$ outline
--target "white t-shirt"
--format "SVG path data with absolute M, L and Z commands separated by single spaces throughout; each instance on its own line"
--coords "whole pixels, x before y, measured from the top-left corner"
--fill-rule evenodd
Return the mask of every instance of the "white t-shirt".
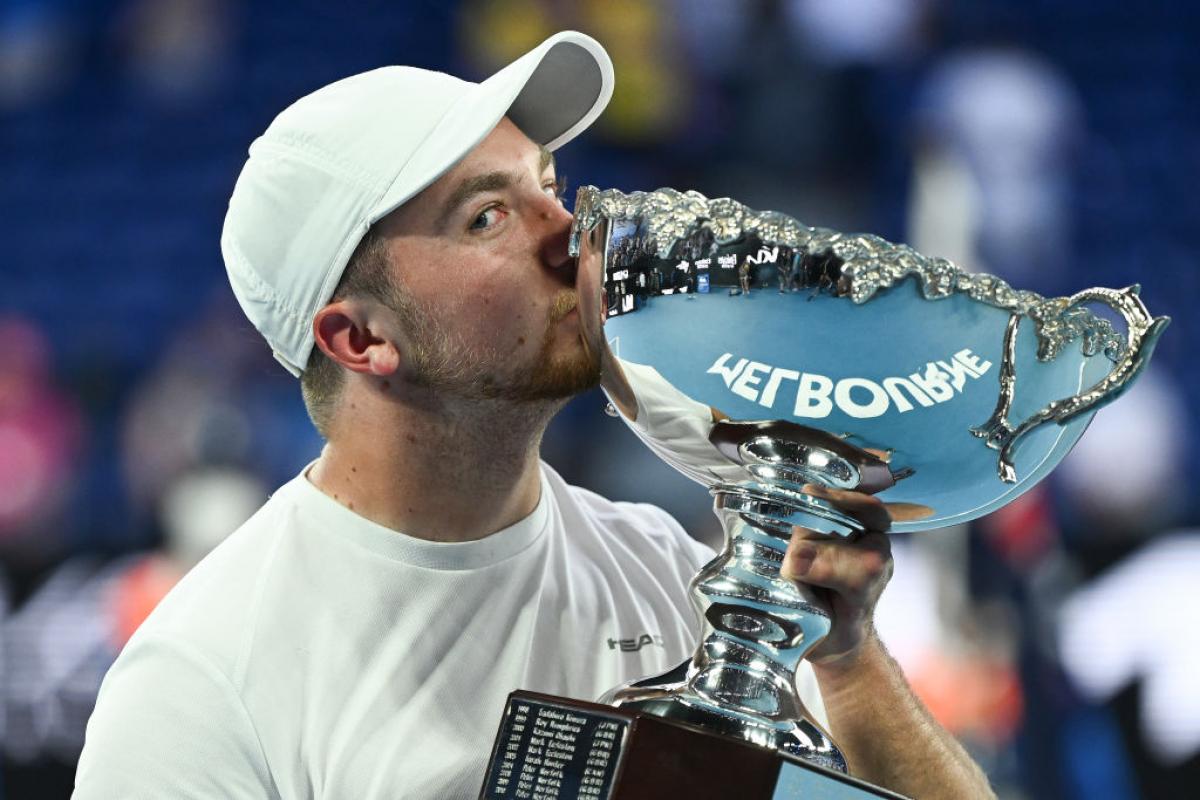
M 78 768 L 75 798 L 129 798 L 475 798 L 479 791 L 507 694 L 518 688 L 592 700 L 618 684 L 669 669 L 692 654 L 699 630 L 686 586 L 713 551 L 693 541 L 666 513 L 652 506 L 612 502 L 569 484 L 543 464 L 541 500 L 529 518 L 478 542 L 436 543 L 416 539 L 367 521 L 320 492 L 301 475 L 281 488 L 259 512 L 187 575 L 137 631 L 104 680 Z M 811 670 L 800 679 L 805 704 L 823 715 Z M 641 645 L 623 649 L 621 639 Z

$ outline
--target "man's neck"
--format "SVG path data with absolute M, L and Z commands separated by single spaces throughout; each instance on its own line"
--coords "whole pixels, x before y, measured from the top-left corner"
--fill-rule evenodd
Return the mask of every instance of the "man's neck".
M 317 488 L 357 514 L 393 530 L 430 541 L 455 542 L 480 539 L 512 525 L 532 513 L 540 498 L 539 448 L 543 431 L 560 404 L 538 406 L 516 405 L 502 401 L 425 402 L 397 405 L 364 396 L 345 402 L 326 446 L 307 477 Z

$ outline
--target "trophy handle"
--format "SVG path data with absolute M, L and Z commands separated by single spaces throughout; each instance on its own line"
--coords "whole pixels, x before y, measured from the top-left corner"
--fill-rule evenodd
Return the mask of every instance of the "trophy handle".
M 999 478 L 1008 483 L 1015 483 L 1017 478 L 1013 461 L 1015 448 L 1026 434 L 1051 421 L 1061 425 L 1083 414 L 1097 410 L 1121 395 L 1144 368 L 1160 336 L 1170 321 L 1169 317 L 1152 317 L 1139 296 L 1140 286 L 1136 284 L 1121 290 L 1098 288 L 1084 290 L 1069 297 L 1047 300 L 1029 311 L 1040 341 L 1038 356 L 1040 360 L 1052 360 L 1062 344 L 1074 337 L 1069 311 L 1087 302 L 1099 302 L 1108 305 L 1124 319 L 1127 329 L 1125 343 L 1084 337 L 1084 354 L 1091 355 L 1104 343 L 1106 354 L 1116 362 L 1107 375 L 1084 391 L 1049 403 L 1016 426 L 1008 420 L 1016 389 L 1015 357 L 1016 340 L 1021 314 L 1013 312 L 1006 330 L 1002 364 L 999 373 L 1000 389 L 997 405 L 987 422 L 970 430 L 975 436 L 985 439 L 987 446 L 1000 451 L 998 466 Z

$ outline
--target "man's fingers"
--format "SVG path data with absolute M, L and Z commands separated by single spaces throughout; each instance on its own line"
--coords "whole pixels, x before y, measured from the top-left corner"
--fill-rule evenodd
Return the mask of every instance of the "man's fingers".
M 871 531 L 853 539 L 816 539 L 805 529 L 797 528 L 789 544 L 780 573 L 783 578 L 830 589 L 845 596 L 863 596 L 890 577 L 892 562 L 889 537 L 882 532 Z
M 826 536 L 799 526 L 795 527 L 781 569 L 781 577 L 829 589 L 848 598 L 866 598 L 879 591 L 890 577 L 892 568 L 890 540 L 886 533 L 893 521 L 888 506 L 872 495 L 856 491 L 832 489 L 811 483 L 803 488 L 805 493 L 824 500 L 858 521 L 865 528 L 862 534 L 848 537 Z
M 804 493 L 827 501 L 843 512 L 855 518 L 869 531 L 886 531 L 891 527 L 892 518 L 887 508 L 878 498 L 862 492 L 832 489 L 815 484 L 808 484 L 803 489 Z
M 884 503 L 885 506 L 892 520 L 901 522 L 925 519 L 933 515 L 935 510 L 930 507 L 925 505 L 912 503 Z

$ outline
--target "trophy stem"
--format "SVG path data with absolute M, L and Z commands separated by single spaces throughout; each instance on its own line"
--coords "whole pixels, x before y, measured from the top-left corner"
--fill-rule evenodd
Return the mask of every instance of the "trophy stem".
M 827 530 L 844 528 L 847 518 L 818 504 L 805 503 L 793 493 L 724 485 L 714 487 L 715 509 L 725 529 L 724 549 L 691 582 L 692 597 L 702 619 L 702 640 L 692 659 L 667 673 L 622 687 L 605 698 L 606 702 L 743 739 L 840 772 L 847 772 L 846 760 L 825 731 L 814 722 L 797 693 L 795 673 L 802 659 L 830 631 L 831 615 L 815 591 L 779 576 L 793 524 Z

